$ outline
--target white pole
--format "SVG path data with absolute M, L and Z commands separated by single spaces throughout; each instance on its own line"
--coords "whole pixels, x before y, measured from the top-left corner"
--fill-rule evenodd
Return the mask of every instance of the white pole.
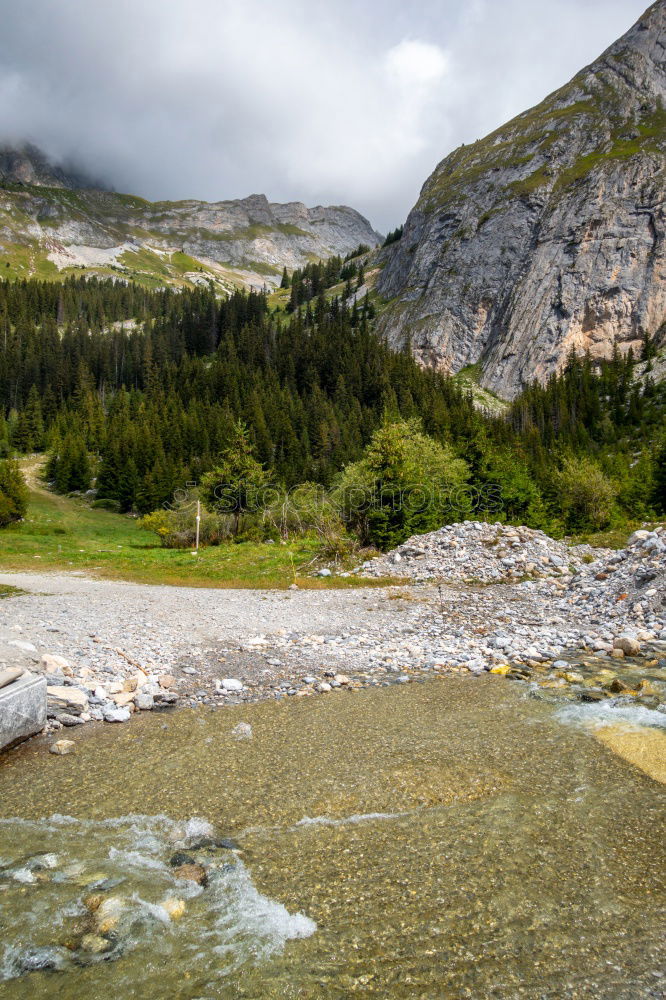
M 196 528 L 196 551 L 198 552 L 199 547 L 200 529 L 200 500 L 197 500 Z

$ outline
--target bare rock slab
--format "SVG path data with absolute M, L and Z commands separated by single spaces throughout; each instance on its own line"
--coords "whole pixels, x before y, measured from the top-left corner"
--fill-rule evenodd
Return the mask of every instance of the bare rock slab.
M 46 679 L 42 676 L 24 672 L 20 677 L 0 690 L 0 750 L 9 747 L 40 732 L 44 727 L 46 722 L 47 702 Z

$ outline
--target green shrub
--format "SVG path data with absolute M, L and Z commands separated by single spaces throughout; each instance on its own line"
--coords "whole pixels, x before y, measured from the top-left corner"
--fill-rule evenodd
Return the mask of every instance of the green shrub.
M 196 542 L 196 502 L 187 501 L 177 507 L 169 509 L 160 509 L 146 515 L 139 520 L 140 527 L 157 535 L 164 548 L 193 548 Z M 200 516 L 199 541 L 201 546 L 215 545 L 232 538 L 232 518 L 210 512 L 202 507 Z
M 587 458 L 568 457 L 564 459 L 562 466 L 554 478 L 555 485 L 558 491 L 563 520 L 567 531 L 598 531 L 608 527 L 612 520 L 615 509 L 615 488 L 596 463 Z
M 102 509 L 114 512 L 120 512 L 120 503 L 116 500 L 105 498 L 99 498 L 91 501 L 91 507 L 97 509 Z

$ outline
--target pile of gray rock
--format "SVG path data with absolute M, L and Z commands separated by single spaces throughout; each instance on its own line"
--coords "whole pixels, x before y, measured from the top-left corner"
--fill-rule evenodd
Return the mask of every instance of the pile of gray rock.
M 666 614 L 666 527 L 660 526 L 653 530 L 643 529 L 634 532 L 628 541 L 626 548 L 603 556 L 588 564 L 581 564 L 568 586 L 569 603 L 602 613 L 609 619 L 622 619 L 648 623 L 656 630 Z M 661 638 L 666 639 L 665 633 Z
M 177 695 L 171 689 L 175 682 L 170 675 L 152 675 L 141 670 L 129 672 L 125 677 L 119 675 L 113 680 L 101 682 L 95 677 L 90 669 L 84 667 L 76 672 L 67 659 L 61 656 L 47 653 L 41 656 L 36 669 L 47 677 L 47 728 L 52 731 L 63 727 L 73 727 L 89 721 L 104 721 L 112 723 L 127 722 L 134 711 L 144 711 L 176 703 Z
M 496 523 L 466 521 L 448 525 L 426 534 L 414 536 L 392 551 L 363 564 L 359 571 L 360 575 L 375 577 L 398 576 L 419 582 L 435 579 L 465 582 L 514 582 L 524 578 L 565 577 L 582 563 L 583 558 L 601 552 L 586 546 L 571 547 L 548 536 L 542 531 Z

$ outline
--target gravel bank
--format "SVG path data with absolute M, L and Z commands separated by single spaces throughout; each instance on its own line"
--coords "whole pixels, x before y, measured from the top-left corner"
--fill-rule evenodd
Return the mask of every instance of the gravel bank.
M 579 562 L 572 575 L 568 559 L 555 575 L 517 583 L 423 583 L 399 588 L 315 591 L 241 591 L 150 586 L 90 579 L 76 575 L 1 573 L 0 580 L 30 592 L 0 602 L 0 663 L 46 672 L 50 689 L 50 729 L 91 721 L 126 722 L 133 712 L 177 704 L 224 704 L 392 683 L 404 683 L 427 672 L 506 672 L 509 664 L 543 670 L 567 650 L 569 656 L 586 651 L 615 660 L 619 638 L 630 636 L 629 650 L 666 639 L 664 612 L 658 592 L 641 602 L 634 595 L 655 560 L 663 560 L 660 533 L 641 534 L 619 560 L 617 578 L 599 569 L 618 556 L 601 553 L 601 562 Z M 628 576 L 635 580 L 631 600 L 619 600 L 609 588 L 629 587 Z M 516 529 L 519 544 L 545 546 L 520 533 L 527 529 Z

